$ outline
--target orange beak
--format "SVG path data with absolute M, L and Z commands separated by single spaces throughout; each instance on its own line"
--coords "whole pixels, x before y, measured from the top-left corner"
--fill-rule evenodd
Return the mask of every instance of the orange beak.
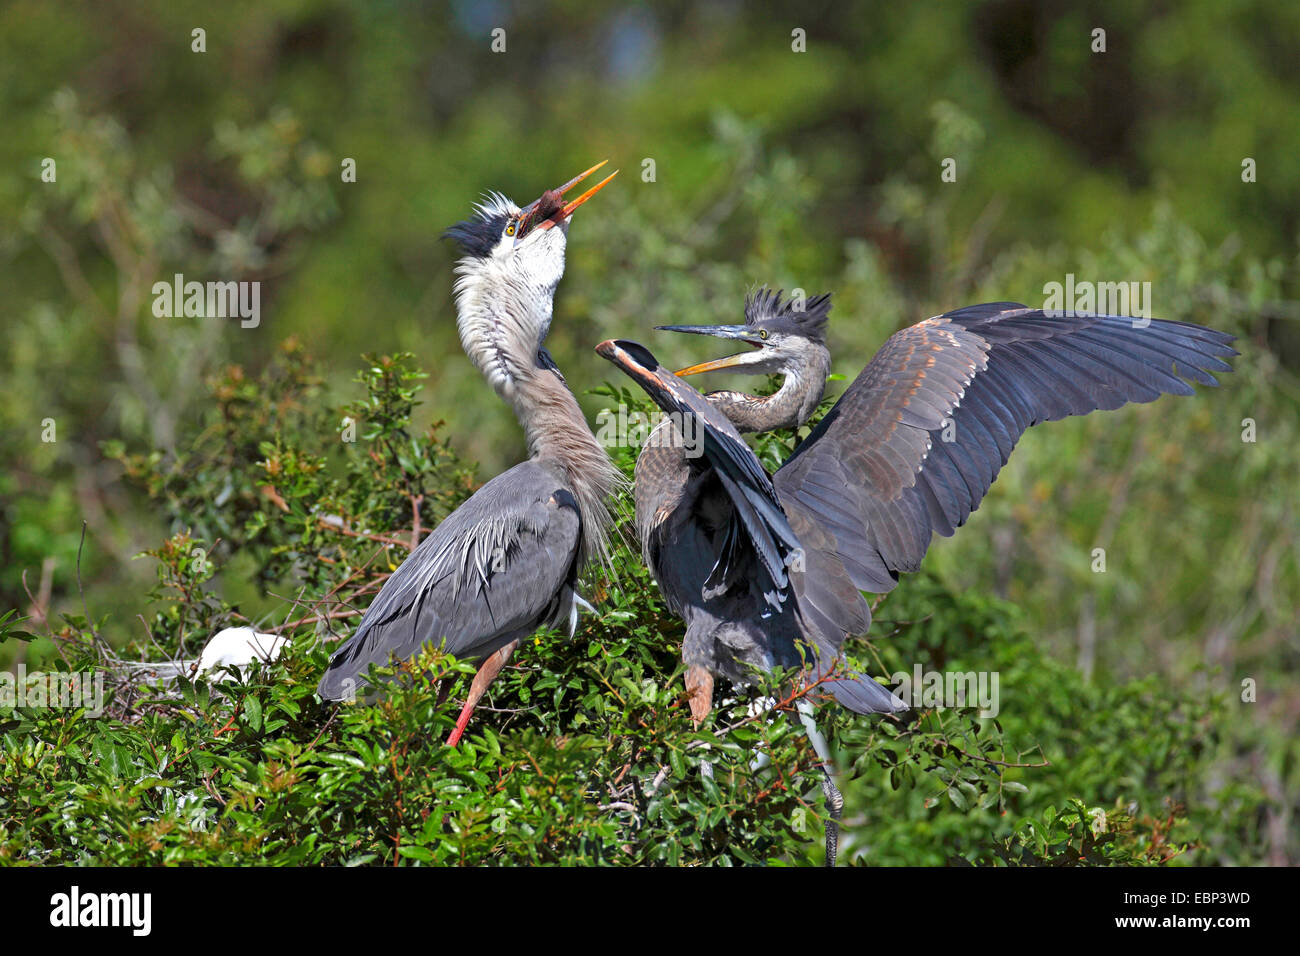
M 766 333 L 744 325 L 672 325 L 655 327 L 658 330 L 705 335 L 742 341 L 754 349 L 762 350 L 764 344 Z M 753 366 L 758 353 L 751 351 L 729 356 L 686 367 L 674 373 L 679 377 L 743 366 Z
M 619 170 L 615 171 L 576 198 L 567 202 L 556 212 L 551 216 L 537 225 L 537 230 L 545 230 L 565 220 L 578 208 L 598 192 L 618 174 Z M 580 182 L 608 163 L 607 159 L 590 168 L 554 191 L 561 196 Z
M 741 353 L 734 355 L 690 366 L 677 371 L 675 375 L 682 377 L 734 367 L 742 364 L 744 359 L 751 353 Z

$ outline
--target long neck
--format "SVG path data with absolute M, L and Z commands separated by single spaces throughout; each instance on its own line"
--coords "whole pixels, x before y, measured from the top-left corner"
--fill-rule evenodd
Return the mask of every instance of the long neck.
M 622 476 L 591 432 L 575 398 L 554 369 L 543 365 L 539 356 L 540 343 L 550 325 L 554 290 L 563 269 L 561 256 L 558 269 L 544 281 L 529 285 L 499 264 L 461 260 L 456 288 L 458 332 L 467 354 L 499 395 L 510 403 L 525 431 L 530 458 L 550 463 L 565 476 L 578 503 L 582 520 L 581 562 L 594 558 L 608 564 L 609 499 Z
M 509 399 L 525 432 L 530 458 L 536 461 L 551 463 L 564 472 L 578 505 L 582 520 L 581 562 L 593 559 L 608 562 L 608 535 L 612 519 L 609 502 L 622 476 L 590 429 L 574 396 L 553 370 L 536 367 L 517 378 Z
M 780 389 L 769 396 L 756 396 L 735 390 L 721 390 L 708 393 L 707 397 L 714 406 L 721 409 L 740 432 L 762 432 L 780 428 L 796 428 L 811 417 L 823 395 L 830 368 L 829 350 L 817 348 L 800 357 L 798 362 L 789 364 L 782 369 L 783 379 Z

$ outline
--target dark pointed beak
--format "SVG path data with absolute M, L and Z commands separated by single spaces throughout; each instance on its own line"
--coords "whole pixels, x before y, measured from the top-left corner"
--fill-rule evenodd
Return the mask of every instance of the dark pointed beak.
M 674 325 L 655 327 L 659 330 L 705 335 L 742 341 L 755 347 L 762 347 L 765 341 L 751 327 L 744 325 Z M 751 354 L 742 352 L 737 354 L 687 367 L 676 372 L 679 377 L 734 367 L 738 365 L 745 364 Z
M 607 340 L 594 347 L 597 354 L 614 364 L 635 382 L 663 409 L 692 409 L 697 405 L 692 399 L 697 399 L 708 421 L 709 407 L 702 397 L 687 383 L 683 382 L 672 372 L 658 363 L 650 351 L 638 343 L 627 340 Z
M 668 325 L 655 327 L 658 330 L 694 334 L 710 335 L 710 336 L 751 341 L 757 344 L 761 344 L 761 340 L 756 332 L 746 325 Z
M 596 353 L 622 370 L 653 396 L 673 390 L 668 381 L 675 378 L 674 374 L 662 367 L 648 349 L 638 343 L 627 340 L 607 340 L 598 344 L 595 348 Z

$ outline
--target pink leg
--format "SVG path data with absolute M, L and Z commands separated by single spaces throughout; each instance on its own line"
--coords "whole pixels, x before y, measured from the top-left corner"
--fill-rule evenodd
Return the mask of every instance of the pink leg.
M 469 722 L 473 710 L 486 691 L 488 687 L 501 671 L 519 642 L 517 640 L 502 647 L 484 660 L 471 684 L 469 695 L 459 715 L 455 728 L 448 738 L 447 745 L 453 747 L 457 745 Z

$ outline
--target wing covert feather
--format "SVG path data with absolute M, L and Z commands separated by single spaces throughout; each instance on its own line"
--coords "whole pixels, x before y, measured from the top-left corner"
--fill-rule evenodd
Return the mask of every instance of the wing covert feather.
M 1191 384 L 1217 385 L 1212 372 L 1231 371 L 1224 358 L 1237 354 L 1230 346 L 1232 336 L 1189 323 L 1090 315 L 1062 316 L 1012 303 L 993 303 L 956 310 L 895 332 L 772 480 L 792 523 L 815 522 L 831 534 L 838 555 L 858 588 L 879 594 L 892 588 L 901 572 L 917 571 L 934 533 L 950 535 L 975 511 L 1024 431 L 1040 422 L 1153 400 L 1163 394 L 1192 394 Z

